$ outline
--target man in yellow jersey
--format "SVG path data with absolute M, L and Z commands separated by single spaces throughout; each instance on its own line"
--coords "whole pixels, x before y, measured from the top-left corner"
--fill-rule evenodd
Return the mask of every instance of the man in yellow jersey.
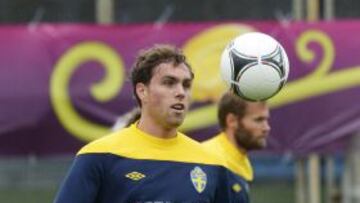
M 168 45 L 157 45 L 149 49 L 142 51 L 137 58 L 132 70 L 131 77 L 134 95 L 140 107 L 140 119 L 129 126 L 88 144 L 79 151 L 68 174 L 55 199 L 55 203 L 123 203 L 127 202 L 148 203 L 198 202 L 205 203 L 217 202 L 222 203 L 229 202 L 248 203 L 248 198 L 246 181 L 236 176 L 225 167 L 222 161 L 211 154 L 198 143 L 176 130 L 182 123 L 190 104 L 190 92 L 193 79 L 193 73 L 180 50 Z
M 229 92 L 223 95 L 218 104 L 218 121 L 221 131 L 218 135 L 202 143 L 205 147 L 217 154 L 222 156 L 224 160 L 226 160 L 231 168 L 238 174 L 245 178 L 248 182 L 253 180 L 253 170 L 247 154 L 249 150 L 263 149 L 267 143 L 267 137 L 270 130 L 269 119 L 270 115 L 268 105 L 264 102 L 254 102 L 246 101 L 235 95 Z

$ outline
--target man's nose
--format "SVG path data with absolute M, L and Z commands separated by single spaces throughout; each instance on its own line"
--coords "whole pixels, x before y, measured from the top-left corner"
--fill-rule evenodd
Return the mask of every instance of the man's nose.
M 264 124 L 264 130 L 268 132 L 271 130 L 271 127 L 268 121 L 267 120 Z
M 178 86 L 177 84 L 175 91 L 177 92 L 175 92 L 177 97 L 181 97 L 181 98 L 185 97 L 186 90 L 185 89 L 183 86 L 184 85 L 179 84 Z

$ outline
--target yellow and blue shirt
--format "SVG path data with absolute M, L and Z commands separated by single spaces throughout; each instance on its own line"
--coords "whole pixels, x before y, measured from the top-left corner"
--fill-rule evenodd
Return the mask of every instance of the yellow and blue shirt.
M 202 144 L 205 148 L 222 157 L 222 159 L 226 161 L 229 168 L 234 172 L 242 177 L 247 181 L 252 181 L 253 179 L 253 170 L 250 162 L 246 152 L 245 151 L 241 151 L 234 146 L 229 140 L 224 133 L 221 133 L 208 140 L 203 142 Z
M 206 150 L 197 142 L 180 133 L 175 138 L 167 139 L 157 138 L 140 130 L 133 124 L 130 127 L 106 136 L 87 145 L 79 151 L 67 176 L 56 198 L 55 203 L 137 203 L 150 203 L 154 202 L 163 203 L 186 202 L 207 203 L 214 202 L 225 203 L 229 202 L 248 203 L 248 198 L 246 181 L 242 179 L 234 179 L 234 174 L 227 169 L 221 161 Z

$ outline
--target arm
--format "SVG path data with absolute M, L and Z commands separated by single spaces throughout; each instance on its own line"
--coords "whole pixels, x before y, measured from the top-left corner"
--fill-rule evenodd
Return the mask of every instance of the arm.
M 229 189 L 231 190 L 232 198 L 232 202 L 250 203 L 249 192 L 249 187 L 248 182 L 245 181 L 245 179 L 238 175 L 229 171 L 228 172 L 228 177 Z
M 241 177 L 233 173 L 229 170 L 224 168 L 223 167 L 221 172 L 217 189 L 217 192 L 215 202 L 219 202 L 240 203 L 248 203 L 251 201 L 249 200 L 248 187 L 247 182 Z
M 101 165 L 100 155 L 83 154 L 76 157 L 54 201 L 54 203 L 91 203 L 95 202 L 101 183 L 101 179 L 103 171 Z

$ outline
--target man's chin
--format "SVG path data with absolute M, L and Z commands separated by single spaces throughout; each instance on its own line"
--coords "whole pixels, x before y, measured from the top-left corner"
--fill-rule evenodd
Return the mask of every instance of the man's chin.
M 181 126 L 184 120 L 185 119 L 180 118 L 182 119 L 178 118 L 175 118 L 177 119 L 172 119 L 169 123 L 172 127 L 177 128 Z
M 258 143 L 256 147 L 258 148 L 256 149 L 262 149 L 266 148 L 267 144 L 267 142 L 266 141 L 262 141 Z
M 265 141 L 261 141 L 257 142 L 249 143 L 247 146 L 247 150 L 259 150 L 263 149 L 267 146 L 267 142 Z

